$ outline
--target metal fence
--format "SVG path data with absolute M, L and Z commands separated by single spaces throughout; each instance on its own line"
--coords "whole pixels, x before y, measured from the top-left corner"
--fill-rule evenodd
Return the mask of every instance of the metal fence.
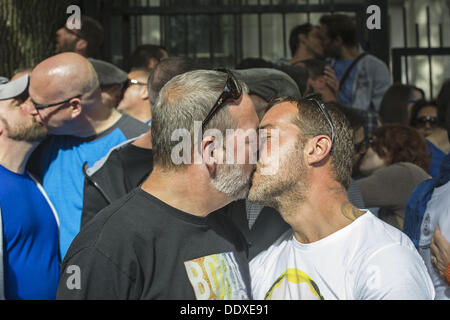
M 104 58 L 112 61 L 126 68 L 126 63 L 130 53 L 137 45 L 141 44 L 146 32 L 152 32 L 152 30 L 143 30 L 142 26 L 144 19 L 151 18 L 155 21 L 160 34 L 159 43 L 167 48 L 172 55 L 182 55 L 205 59 L 209 59 L 211 63 L 232 66 L 245 57 L 246 37 L 257 43 L 252 51 L 254 56 L 272 58 L 263 52 L 271 45 L 271 39 L 267 37 L 266 31 L 273 32 L 273 27 L 279 29 L 279 35 L 272 35 L 273 41 L 282 42 L 279 49 L 279 56 L 288 56 L 288 47 L 287 40 L 290 30 L 289 21 L 294 21 L 298 24 L 311 21 L 313 15 L 318 19 L 321 14 L 339 12 L 347 13 L 355 16 L 358 25 L 365 25 L 367 1 L 359 3 L 335 3 L 335 1 L 254 0 L 131 0 L 129 1 L 85 1 L 86 13 L 98 17 L 109 32 L 104 45 Z M 387 31 L 383 30 L 370 31 L 365 28 L 358 28 L 358 38 L 365 49 L 389 63 L 389 44 L 384 45 Z M 387 19 L 386 0 L 369 2 L 378 4 L 382 9 L 382 21 Z M 253 25 L 250 36 L 245 25 Z M 271 19 L 278 21 L 271 26 Z
M 443 68 L 445 73 L 444 77 L 450 77 L 450 73 L 448 69 L 450 66 L 450 47 L 444 45 L 444 27 L 448 29 L 449 25 L 444 25 L 443 21 L 434 21 L 430 11 L 430 6 L 426 5 L 424 9 L 426 14 L 425 27 L 425 32 L 420 32 L 418 21 L 413 22 L 413 30 L 408 31 L 408 21 L 412 20 L 408 15 L 406 6 L 402 6 L 401 24 L 403 31 L 403 47 L 392 48 L 392 67 L 393 81 L 409 84 L 413 82 L 410 73 L 415 64 L 410 62 L 416 57 L 426 57 L 426 61 L 428 72 L 427 77 L 428 87 L 424 88 L 429 98 L 433 98 L 437 93 L 435 88 L 440 86 L 440 81 L 436 81 L 435 68 L 439 69 Z M 432 20 L 438 28 L 437 37 L 438 38 L 437 45 L 432 46 L 431 24 Z M 437 66 L 432 62 L 439 57 L 447 57 L 447 62 Z M 426 38 L 426 46 L 421 46 L 421 39 Z M 412 34 L 414 42 L 408 41 L 408 34 Z
M 126 69 L 129 56 L 136 46 L 143 43 L 156 43 L 164 46 L 170 54 L 209 60 L 214 65 L 233 67 L 242 59 L 248 57 L 258 57 L 272 60 L 282 57 L 289 57 L 288 39 L 291 28 L 299 24 L 307 22 L 317 23 L 322 14 L 339 12 L 354 15 L 357 25 L 357 37 L 363 48 L 386 62 L 391 68 L 394 82 L 413 83 L 422 79 L 421 85 L 430 97 L 434 96 L 437 82 L 435 73 L 439 67 L 434 68 L 436 57 L 449 56 L 449 47 L 445 47 L 446 38 L 444 34 L 449 25 L 439 22 L 439 45 L 431 45 L 430 22 L 436 22 L 428 7 L 426 24 L 428 28 L 426 34 L 419 32 L 419 23 L 409 16 L 405 6 L 412 0 L 398 1 L 376 0 L 352 1 L 348 3 L 342 1 L 310 0 L 114 0 L 100 0 L 94 1 L 80 0 L 80 5 L 86 14 L 99 18 L 107 31 L 102 57 Z M 367 6 L 376 4 L 381 10 L 381 30 L 370 30 L 366 28 Z M 425 56 L 428 62 L 428 67 L 418 71 L 420 76 L 414 71 L 417 66 L 414 59 L 419 56 Z M 404 4 L 399 17 L 392 18 L 389 11 L 393 2 Z M 399 33 L 403 33 L 403 43 L 394 45 L 391 40 Z M 428 46 L 420 46 L 420 41 L 425 35 L 428 39 Z M 415 33 L 416 41 L 408 41 L 408 34 Z M 415 30 L 410 30 L 411 22 L 415 25 Z M 427 84 L 423 81 L 427 76 Z M 442 79 L 442 69 L 439 75 Z

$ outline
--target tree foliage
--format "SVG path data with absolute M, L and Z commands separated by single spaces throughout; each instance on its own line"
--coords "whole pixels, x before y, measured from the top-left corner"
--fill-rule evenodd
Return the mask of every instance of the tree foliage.
M 21 68 L 26 68 L 35 66 L 39 62 L 53 54 L 55 46 L 55 32 L 64 24 L 68 17 L 66 10 L 70 4 L 71 0 L 0 0 L 0 75 L 10 78 L 14 70 Z

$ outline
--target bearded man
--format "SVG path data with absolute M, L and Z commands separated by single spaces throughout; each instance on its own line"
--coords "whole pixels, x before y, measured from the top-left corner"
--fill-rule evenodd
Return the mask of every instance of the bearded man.
M 25 110 L 24 103 L 28 96 L 27 90 L 30 76 L 26 75 L 13 81 L 0 85 L 0 239 L 0 298 L 17 300 L 22 299 L 55 299 L 59 275 L 58 226 L 58 218 L 42 187 L 25 169 L 28 160 L 32 152 L 47 135 L 47 129 Z

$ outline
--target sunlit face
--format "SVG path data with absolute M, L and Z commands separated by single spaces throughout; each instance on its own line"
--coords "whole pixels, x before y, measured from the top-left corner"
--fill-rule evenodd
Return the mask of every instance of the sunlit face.
M 254 163 L 256 160 L 258 149 L 257 140 L 257 129 L 259 121 L 252 101 L 248 95 L 244 93 L 239 105 L 230 107 L 229 112 L 232 117 L 238 121 L 237 130 L 235 130 L 233 135 L 226 135 L 224 143 L 224 148 L 228 145 L 233 145 L 233 150 L 227 150 L 224 159 L 223 164 L 218 164 L 216 176 L 212 180 L 212 184 L 220 191 L 226 194 L 233 199 L 239 199 L 246 198 L 248 193 L 251 177 L 255 167 Z M 233 153 L 233 163 L 229 164 L 227 162 Z M 251 140 L 249 133 L 253 132 L 253 136 L 256 140 Z
M 262 120 L 260 126 L 261 143 L 260 144 L 260 155 L 255 172 L 253 176 L 252 183 L 248 198 L 250 201 L 276 207 L 279 205 L 278 197 L 294 187 L 301 185 L 305 186 L 306 166 L 303 159 L 303 153 L 302 146 L 299 145 L 299 129 L 291 120 L 298 114 L 298 109 L 292 102 L 284 102 L 272 107 L 266 114 Z M 302 192 L 296 192 L 296 197 L 303 198 Z M 306 190 L 303 186 L 302 191 Z
M 379 156 L 372 148 L 373 147 L 369 147 L 366 152 L 361 161 L 360 167 L 360 172 L 365 175 L 369 175 L 379 169 L 386 167 L 386 161 Z
M 58 97 L 56 98 L 52 88 L 55 84 L 49 83 L 49 77 L 44 77 L 33 72 L 30 77 L 29 93 L 30 98 L 26 103 L 24 107 L 28 113 L 32 115 L 36 121 L 46 126 L 50 134 L 65 134 L 65 127 L 72 119 L 70 107 L 70 103 L 63 103 L 47 108 L 38 110 L 37 111 L 32 102 L 38 105 L 42 105 L 55 103 L 72 97 L 70 96 Z
M 28 113 L 23 107 L 24 105 L 22 100 L 15 98 L 17 99 L 0 100 L 0 129 L 6 133 L 7 137 L 13 140 L 20 141 L 34 142 L 43 140 L 47 134 L 47 128 L 43 125 L 35 120 L 33 116 Z
M 128 74 L 128 79 L 136 80 L 135 83 L 130 83 L 129 85 L 123 93 L 123 97 L 118 106 L 117 109 L 132 116 L 136 116 L 140 111 L 141 108 L 146 108 L 150 109 L 148 98 L 147 86 L 148 74 L 144 72 L 140 71 L 133 71 Z

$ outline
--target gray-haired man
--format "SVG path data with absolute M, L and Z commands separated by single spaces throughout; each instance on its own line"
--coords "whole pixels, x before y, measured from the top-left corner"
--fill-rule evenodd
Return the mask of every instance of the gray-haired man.
M 221 212 L 214 212 L 239 197 L 246 197 L 249 189 L 249 183 L 254 167 L 250 160 L 258 152 L 251 143 L 245 144 L 245 163 L 227 163 L 230 155 L 238 152 L 236 142 L 244 137 L 247 130 L 256 130 L 259 121 L 245 85 L 228 72 L 198 70 L 176 76 L 163 87 L 153 108 L 152 133 L 154 168 L 148 179 L 139 187 L 98 214 L 80 233 L 71 245 L 62 267 L 65 272 L 74 265 L 78 266 L 80 275 L 79 290 L 71 290 L 70 273 L 62 272 L 57 298 L 69 299 L 251 299 L 247 259 L 247 245 L 245 239 L 231 221 Z M 172 140 L 173 132 L 188 132 L 190 141 L 194 142 L 189 150 L 192 159 L 202 159 L 189 163 L 175 164 L 173 151 L 180 142 Z M 199 121 L 205 135 L 197 136 L 195 121 Z M 225 137 L 221 142 L 218 134 L 210 135 L 207 129 L 214 129 Z M 230 175 L 236 178 L 233 184 L 226 182 Z

